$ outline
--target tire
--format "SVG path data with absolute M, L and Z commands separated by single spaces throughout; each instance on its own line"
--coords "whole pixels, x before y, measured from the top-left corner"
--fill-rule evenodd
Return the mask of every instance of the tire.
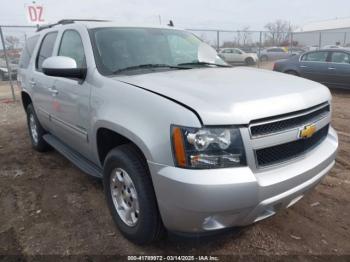
M 36 115 L 34 108 L 32 104 L 29 104 L 26 111 L 27 115 L 27 123 L 32 146 L 35 150 L 39 152 L 43 152 L 47 151 L 51 148 L 50 147 L 43 138 L 46 132 L 41 125 Z
M 284 73 L 292 75 L 296 76 L 300 76 L 299 75 L 296 71 L 292 70 L 289 70 Z
M 161 220 L 153 187 L 147 164 L 136 148 L 131 144 L 126 144 L 115 148 L 109 152 L 105 160 L 103 182 L 107 203 L 114 221 L 121 233 L 129 240 L 137 244 L 145 244 L 157 241 L 164 236 L 165 230 Z M 130 210 L 130 216 L 126 215 L 128 210 Z
M 264 55 L 260 57 L 260 61 L 265 62 L 269 61 L 268 60 L 268 57 L 265 55 Z
M 250 57 L 249 57 L 245 59 L 245 64 L 249 66 L 250 65 L 254 65 L 255 63 L 254 59 Z

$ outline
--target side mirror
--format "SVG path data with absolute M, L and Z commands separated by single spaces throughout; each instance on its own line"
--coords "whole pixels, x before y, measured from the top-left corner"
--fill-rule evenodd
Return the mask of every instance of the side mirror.
M 69 57 L 61 56 L 54 56 L 48 58 L 44 60 L 42 67 L 43 73 L 49 76 L 61 77 L 72 78 L 85 79 L 87 71 L 87 69 L 85 68 L 78 68 L 75 60 Z

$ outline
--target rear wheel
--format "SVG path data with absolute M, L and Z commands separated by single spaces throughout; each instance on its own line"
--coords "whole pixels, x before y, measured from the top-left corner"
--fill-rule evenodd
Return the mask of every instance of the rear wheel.
M 165 231 L 161 220 L 151 179 L 146 162 L 136 148 L 130 144 L 125 144 L 114 149 L 109 152 L 106 158 L 104 166 L 104 173 L 103 182 L 107 202 L 114 221 L 118 228 L 125 237 L 131 241 L 138 244 L 146 244 L 160 239 L 163 235 Z
M 44 152 L 50 149 L 50 147 L 43 138 L 43 137 L 46 132 L 41 125 L 37 118 L 34 108 L 32 104 L 29 104 L 26 111 L 27 115 L 27 123 L 30 137 L 32 145 L 35 150 L 40 152 Z

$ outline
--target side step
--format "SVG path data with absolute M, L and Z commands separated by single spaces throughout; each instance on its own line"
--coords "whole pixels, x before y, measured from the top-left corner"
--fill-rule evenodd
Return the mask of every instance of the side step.
M 84 172 L 90 175 L 98 178 L 102 178 L 103 174 L 102 169 L 78 153 L 71 149 L 54 136 L 50 134 L 45 134 L 43 137 L 46 142 L 54 148 L 60 153 L 64 156 L 80 169 Z

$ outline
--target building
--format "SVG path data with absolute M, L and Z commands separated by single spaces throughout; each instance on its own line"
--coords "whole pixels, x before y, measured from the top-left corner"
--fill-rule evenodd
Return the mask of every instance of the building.
M 308 46 L 315 46 L 322 47 L 328 45 L 338 45 L 346 47 L 350 47 L 350 17 L 348 18 L 340 18 L 309 23 L 304 25 L 298 30 L 296 32 L 293 39 L 299 43 L 299 45 Z

